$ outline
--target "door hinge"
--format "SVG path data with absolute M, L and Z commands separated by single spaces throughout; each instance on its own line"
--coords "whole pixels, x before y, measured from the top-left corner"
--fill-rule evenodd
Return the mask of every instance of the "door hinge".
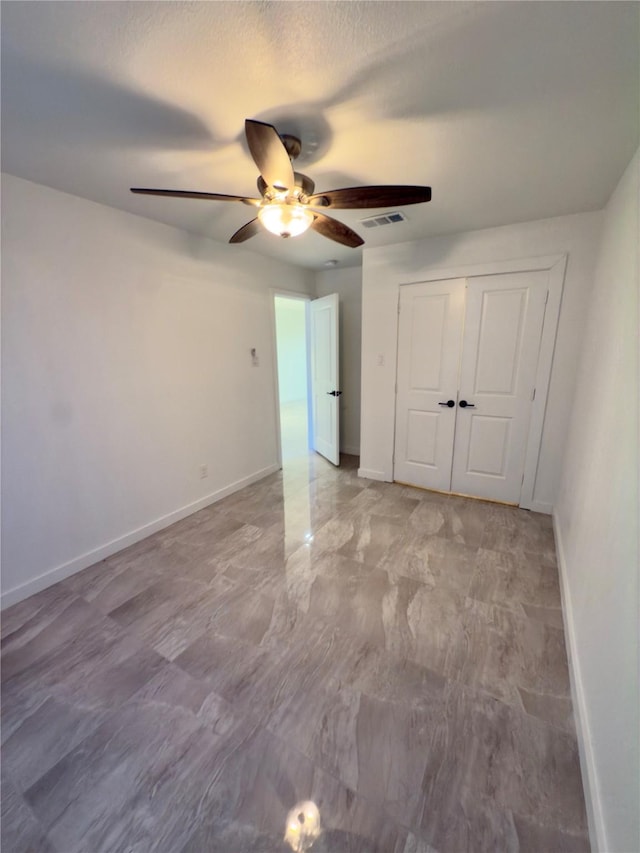
M 534 401 L 536 396 L 536 388 L 534 388 L 533 391 L 532 395 L 531 400 Z

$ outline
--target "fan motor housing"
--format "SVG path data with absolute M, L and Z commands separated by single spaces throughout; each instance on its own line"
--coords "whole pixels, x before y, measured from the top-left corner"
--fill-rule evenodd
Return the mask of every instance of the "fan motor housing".
M 295 183 L 295 187 L 301 190 L 302 195 L 310 196 L 314 193 L 315 185 L 314 181 L 302 173 L 294 172 Z M 269 188 L 262 176 L 258 176 L 257 183 L 258 190 L 263 198 Z

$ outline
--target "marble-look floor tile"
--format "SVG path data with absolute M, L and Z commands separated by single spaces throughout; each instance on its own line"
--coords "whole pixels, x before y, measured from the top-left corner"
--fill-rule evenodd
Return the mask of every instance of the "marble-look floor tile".
M 383 600 L 391 593 L 391 586 L 387 572 L 373 570 L 359 576 L 329 575 L 318 574 L 311 587 L 309 601 L 309 612 L 328 624 L 335 625 L 343 631 L 367 640 L 374 645 L 385 646 L 385 630 L 383 614 Z
M 161 582 L 110 613 L 110 617 L 120 625 L 136 635 L 145 643 L 153 647 L 158 653 L 171 660 L 183 651 L 198 637 L 207 631 L 214 624 L 217 614 L 224 610 L 230 595 L 242 599 L 239 591 L 228 578 L 221 576 L 215 578 L 210 585 L 185 579 L 173 579 L 171 583 Z
M 438 828 L 448 808 L 464 790 L 484 799 L 491 808 L 504 812 L 511 811 L 530 817 L 544 813 L 550 825 L 563 826 L 567 832 L 585 832 L 586 822 L 576 741 L 574 737 L 501 702 L 457 685 L 450 685 L 446 691 L 444 712 L 431 732 L 432 739 L 422 786 L 426 802 L 422 825 L 428 839 L 437 847 L 443 847 Z
M 136 557 L 126 561 L 113 558 L 103 561 L 65 580 L 63 584 L 90 603 L 101 612 L 106 614 L 156 583 L 162 575 L 162 563 L 139 549 Z M 159 549 L 152 548 L 153 554 L 159 553 Z
M 403 533 L 403 526 L 401 522 L 389 517 L 373 514 L 369 514 L 354 519 L 351 525 L 349 538 L 337 549 L 337 553 L 351 558 L 357 561 L 375 566 L 382 564 L 389 553 L 394 551 L 397 544 Z
M 61 584 L 56 584 L 6 609 L 2 613 L 1 625 L 2 647 L 3 654 L 11 648 L 17 648 L 28 642 L 48 625 L 76 599 L 76 595 Z
M 552 827 L 545 827 L 527 820 L 518 815 L 514 815 L 514 822 L 518 839 L 518 853 L 541 853 L 541 851 L 562 851 L 562 853 L 589 853 L 591 848 L 586 832 L 576 835 L 560 831 Z
M 0 783 L 1 803 L 0 834 L 0 848 L 7 853 L 56 853 L 55 849 L 46 836 L 44 830 L 23 797 L 6 772 L 3 771 Z
M 311 849 L 320 853 L 484 853 L 589 849 L 565 647 L 552 527 L 549 518 L 508 507 L 358 478 L 356 460 L 345 456 L 340 470 L 314 454 L 286 463 L 285 468 L 5 611 L 2 628 L 3 852 L 60 851 L 67 853 L 203 853 L 286 853 L 286 815 L 302 801 L 312 800 L 320 810 L 322 831 Z
M 232 560 L 225 563 L 221 568 L 223 576 L 236 585 L 247 587 L 257 593 L 261 593 L 275 600 L 286 587 L 286 576 L 284 567 L 276 566 L 266 566 L 259 568 L 254 568 L 243 566 L 239 566 Z
M 201 853 L 206 850 L 215 853 L 236 850 L 247 853 L 291 853 L 291 846 L 286 843 L 282 831 L 271 835 L 259 831 L 251 824 L 233 820 L 218 816 L 216 820 L 206 820 L 199 822 L 191 835 L 179 853 Z
M 440 501 L 447 498 L 439 493 L 399 483 L 392 483 L 380 481 L 364 480 L 368 485 L 368 490 L 372 495 L 385 496 L 390 496 L 394 499 L 401 497 L 416 501 L 429 500 Z
M 358 480 L 354 481 L 350 478 L 345 482 L 336 477 L 320 478 L 309 484 L 308 490 L 309 495 L 331 503 L 336 509 L 347 504 L 352 500 L 360 495 L 364 489 L 364 485 Z
M 448 497 L 440 496 L 441 500 L 421 500 L 410 516 L 410 523 L 416 530 L 425 535 L 436 535 L 473 549 L 479 547 L 484 536 L 491 505 L 453 496 Z
M 564 621 L 561 607 L 543 607 L 530 604 L 522 603 L 522 609 L 528 618 L 543 622 L 564 632 Z
M 491 798 L 481 796 L 460 784 L 450 797 L 443 801 L 425 797 L 421 829 L 423 836 L 440 851 L 479 851 L 509 853 L 519 853 L 519 844 L 511 813 L 507 810 L 499 808 Z M 548 853 L 542 850 L 538 853 Z
M 365 490 L 350 502 L 349 508 L 357 512 L 365 512 L 400 523 L 406 523 L 419 504 L 419 500 L 413 496 L 409 497 L 393 492 L 382 493 L 378 491 Z
M 551 725 L 569 732 L 575 735 L 575 725 L 572 710 L 571 698 L 567 695 L 556 696 L 551 694 L 539 693 L 519 687 L 518 690 L 523 708 L 526 712 L 547 722 Z
M 447 674 L 469 685 L 483 688 L 496 697 L 513 704 L 516 690 L 520 688 L 534 692 L 568 697 L 570 690 L 566 650 L 563 631 L 536 620 L 528 619 L 510 610 L 468 599 L 468 606 L 461 613 L 462 632 L 450 659 Z
M 409 708 L 429 706 L 443 695 L 443 690 L 449 682 L 445 677 L 408 659 L 393 658 L 384 649 L 374 648 L 367 644 L 353 646 L 346 657 L 341 672 L 343 680 L 353 688 L 382 701 L 397 702 Z
M 476 550 L 452 538 L 418 531 L 413 527 L 404 533 L 398 547 L 391 549 L 381 565 L 392 574 L 412 578 L 430 587 L 439 587 L 466 594 L 470 587 L 474 573 L 476 560 Z
M 22 672 L 59 647 L 63 646 L 92 624 L 95 618 L 94 610 L 84 601 L 76 597 L 50 621 L 43 620 L 38 622 L 39 631 L 33 623 L 30 627 L 28 639 L 16 636 L 17 632 L 7 637 L 2 657 L 2 682 L 6 681 Z
M 200 545 L 208 546 L 213 541 L 218 542 L 233 534 L 243 526 L 244 521 L 225 514 L 218 513 L 215 506 L 205 508 L 180 521 L 161 532 L 161 542 L 165 548 L 175 543 L 180 543 L 196 547 Z
M 2 760 L 5 767 L 24 791 L 28 788 L 103 722 L 107 712 L 94 709 L 83 709 L 49 696 L 16 730 L 3 745 Z
M 424 797 L 422 786 L 429 755 L 429 748 L 435 723 L 434 708 L 408 708 L 401 704 L 372 698 L 361 693 L 355 727 L 358 775 L 357 791 L 365 798 L 379 805 L 402 825 L 415 827 L 419 823 Z
M 522 605 L 541 608 L 559 609 L 561 605 L 559 582 L 557 569 L 541 561 L 538 555 L 527 552 L 509 553 L 484 549 L 477 552 L 473 575 L 468 593 L 470 597 L 488 603 L 494 603 L 520 610 Z
M 188 836 L 193 807 L 193 788 L 195 784 L 206 789 L 213 751 L 219 739 L 190 714 L 163 704 L 137 703 L 113 714 L 102 726 L 25 792 L 25 796 L 55 845 L 72 853 L 88 850 L 103 851 L 149 848 L 153 843 L 156 849 L 179 849 Z
M 164 660 L 152 649 L 141 647 L 135 638 L 127 636 L 114 622 L 97 613 L 93 624 L 64 645 L 51 651 L 3 684 L 2 735 L 5 741 L 50 697 L 83 710 L 95 710 L 112 709 L 124 702 L 154 675 Z
M 237 566 L 254 569 L 261 571 L 273 568 L 282 569 L 288 556 L 305 542 L 305 537 L 309 536 L 309 525 L 304 523 L 297 526 L 284 521 L 264 528 L 262 536 L 229 554 L 227 559 Z
M 206 815 L 182 851 L 223 850 L 290 853 L 292 848 L 283 841 L 288 811 L 297 803 L 311 799 L 320 811 L 321 832 L 311 849 L 320 853 L 402 853 L 406 848 L 408 833 L 372 804 L 363 799 L 330 775 L 320 770 L 287 743 L 258 728 L 241 745 L 232 756 L 234 772 L 221 772 L 208 794 Z
M 241 650 L 229 649 L 229 655 L 237 654 L 241 661 L 233 667 L 234 672 L 220 665 L 213 667 L 205 661 L 211 651 L 225 645 L 221 641 L 201 643 L 177 659 L 177 663 L 193 673 L 204 666 L 207 680 L 218 693 L 248 715 L 259 709 L 260 717 L 266 726 L 284 736 L 293 738 L 301 749 L 307 743 L 300 740 L 311 732 L 312 717 L 321 711 L 321 704 L 310 710 L 308 703 L 311 696 L 325 696 L 319 692 L 325 686 L 331 695 L 338 693 L 345 684 L 346 666 L 353 644 L 351 636 L 341 636 L 336 629 L 309 616 L 259 648 L 245 646 Z M 302 713 L 300 707 L 307 709 Z
M 438 853 L 438 851 L 427 842 L 425 840 L 418 837 L 412 833 L 409 833 L 403 849 L 402 853 Z
M 515 514 L 505 523 L 505 519 L 501 519 L 501 523 L 487 522 L 481 544 L 482 548 L 513 554 L 531 553 L 538 554 L 542 561 L 552 566 L 556 566 L 556 556 L 552 529 L 533 520 L 524 519 L 521 514 L 515 515 L 518 511 L 514 509 L 510 511 Z
M 406 606 L 406 618 L 407 630 L 399 632 L 404 638 L 405 642 L 393 646 L 397 649 L 402 649 L 407 659 L 447 676 L 457 678 L 468 649 L 464 641 L 466 636 L 464 626 L 465 615 L 464 604 L 464 597 L 458 593 L 447 589 L 416 584 L 415 590 Z
M 357 788 L 358 772 L 355 726 L 359 706 L 360 694 L 339 678 L 339 670 L 330 668 L 321 678 L 306 680 L 303 684 L 291 683 L 286 693 L 282 693 L 278 702 L 272 702 L 269 712 L 263 719 L 268 730 L 292 746 L 324 770 L 338 778 L 353 791 Z

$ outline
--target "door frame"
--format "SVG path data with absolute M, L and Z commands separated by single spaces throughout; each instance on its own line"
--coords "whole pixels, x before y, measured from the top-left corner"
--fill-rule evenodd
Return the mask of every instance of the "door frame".
M 532 403 L 519 504 L 520 508 L 549 513 L 549 507 L 534 500 L 534 494 L 553 359 L 566 269 L 567 254 L 559 254 L 520 259 L 498 261 L 444 268 L 425 269 L 417 279 L 399 281 L 398 294 L 398 325 L 400 306 L 400 287 L 455 278 L 466 278 L 508 273 L 548 271 L 548 296 L 543 323 L 535 382 L 535 397 Z M 396 330 L 396 388 L 397 382 L 399 335 L 399 326 Z M 394 399 L 394 427 L 393 446 L 395 449 L 395 431 L 397 399 L 397 393 Z M 392 479 L 395 479 L 395 457 L 394 453 L 392 473 Z
M 279 296 L 294 299 L 305 302 L 305 329 L 307 384 L 307 392 L 308 444 L 311 449 L 313 436 L 312 432 L 313 428 L 311 409 L 310 389 L 311 377 L 311 359 L 309 342 L 310 326 L 310 303 L 315 297 L 307 293 L 287 290 L 280 288 L 269 288 L 271 328 L 271 345 L 272 367 L 274 379 L 274 400 L 276 431 L 277 455 L 278 468 L 282 469 L 282 446 L 280 408 L 280 398 L 277 353 L 277 334 L 275 304 L 275 297 Z

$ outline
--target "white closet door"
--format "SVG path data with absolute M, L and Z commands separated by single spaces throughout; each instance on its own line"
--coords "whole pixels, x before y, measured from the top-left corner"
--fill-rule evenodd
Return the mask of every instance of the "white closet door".
M 547 293 L 548 274 L 545 270 L 469 278 L 467 282 L 465 325 L 460 376 L 451 488 L 455 492 L 507 502 L 519 503 L 531 408 Z
M 465 279 L 456 279 L 400 287 L 400 299 L 394 479 L 426 488 L 449 490 L 456 415 L 456 398 L 464 313 Z

